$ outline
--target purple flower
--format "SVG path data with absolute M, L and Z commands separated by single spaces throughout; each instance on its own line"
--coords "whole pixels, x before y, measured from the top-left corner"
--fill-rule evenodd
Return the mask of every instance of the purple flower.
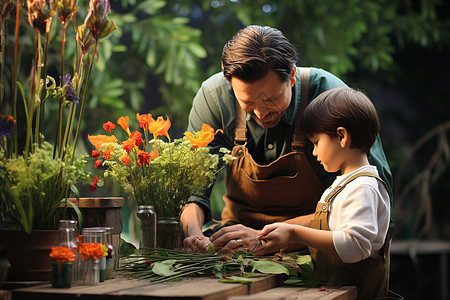
M 0 119 L 0 136 L 3 136 L 10 137 L 12 131 L 15 125 L 15 121 L 16 122 L 12 116 L 10 115 L 6 116 L 1 116 Z
M 63 95 L 66 101 L 69 101 L 75 103 L 75 104 L 79 104 L 79 98 L 76 93 L 73 89 L 73 87 L 70 74 L 66 74 L 63 78 L 64 89 L 64 93 Z

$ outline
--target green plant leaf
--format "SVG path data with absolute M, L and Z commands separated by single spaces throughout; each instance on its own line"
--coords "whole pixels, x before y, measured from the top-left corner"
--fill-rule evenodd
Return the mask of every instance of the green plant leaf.
M 237 283 L 250 284 L 254 282 L 254 280 L 250 278 L 237 276 L 229 276 L 227 277 L 222 278 L 218 281 L 226 283 Z
M 126 257 L 131 255 L 137 251 L 137 248 L 132 244 L 128 242 L 123 239 L 121 239 L 120 247 L 119 252 L 121 257 Z
M 289 275 L 289 270 L 285 267 L 282 265 L 278 263 L 273 261 L 262 260 L 260 261 L 252 261 L 251 264 L 253 266 L 253 270 L 256 270 L 262 273 L 269 274 L 284 274 Z
M 299 255 L 296 260 L 298 264 L 304 272 L 314 272 L 314 266 L 311 255 Z
M 176 274 L 177 273 L 173 271 L 173 264 L 178 260 L 171 259 L 169 260 L 165 260 L 160 262 L 156 262 L 152 268 L 152 271 L 156 274 L 162 276 L 171 276 Z

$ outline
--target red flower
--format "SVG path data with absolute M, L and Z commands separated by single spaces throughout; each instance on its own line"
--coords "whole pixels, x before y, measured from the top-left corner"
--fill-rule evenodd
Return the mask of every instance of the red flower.
M 111 129 L 115 129 L 115 125 L 111 122 L 109 121 L 103 124 L 104 131 L 105 129 L 107 132 L 111 132 Z
M 146 259 L 145 263 L 146 263 L 147 266 L 150 266 L 151 262 L 151 260 L 150 259 Z
M 102 152 L 104 159 L 109 160 L 110 158 L 110 156 L 113 150 L 113 148 L 108 148 L 110 149 L 104 150 Z
M 226 256 L 222 256 L 224 257 L 221 257 L 221 260 L 225 262 L 228 260 Z
M 135 141 L 134 140 L 130 138 L 131 139 L 125 140 L 127 141 L 122 142 L 122 146 L 124 150 L 128 153 L 131 151 L 135 144 Z
M 149 164 L 151 156 L 149 153 L 145 152 L 142 152 L 138 154 L 139 162 L 142 164 Z
M 102 165 L 102 161 L 103 160 L 99 159 L 95 161 L 94 166 L 96 168 L 97 168 Z
M 139 147 L 143 142 L 142 137 L 142 133 L 138 132 L 140 131 L 136 131 L 131 134 L 130 139 L 134 140 L 135 145 Z
M 91 192 L 95 192 L 97 185 L 98 181 L 99 181 L 97 176 L 95 175 L 92 181 L 93 182 L 89 184 L 89 186 L 91 190 Z
M 92 150 L 92 157 L 95 158 L 101 157 L 100 156 L 100 152 L 96 150 Z

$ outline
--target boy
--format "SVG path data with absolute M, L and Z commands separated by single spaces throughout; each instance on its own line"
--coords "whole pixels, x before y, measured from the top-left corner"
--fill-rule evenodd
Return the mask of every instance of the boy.
M 369 164 L 367 155 L 377 136 L 380 126 L 376 110 L 370 100 L 362 93 L 347 87 L 342 87 L 329 90 L 321 94 L 307 106 L 302 117 L 302 122 L 306 135 L 314 145 L 313 154 L 328 172 L 340 172 L 333 184 L 325 191 L 317 205 L 316 212 L 309 227 L 282 223 L 267 224 L 260 232 L 260 238 L 263 242 L 263 247 L 282 249 L 288 248 L 290 243 L 300 242 L 308 246 L 314 261 L 317 275 L 322 282 L 329 285 L 356 285 L 358 289 L 358 299 L 372 299 L 387 295 L 388 273 L 388 248 L 383 246 L 390 243 L 387 239 L 390 211 L 389 195 L 384 183 L 378 176 L 377 168 Z

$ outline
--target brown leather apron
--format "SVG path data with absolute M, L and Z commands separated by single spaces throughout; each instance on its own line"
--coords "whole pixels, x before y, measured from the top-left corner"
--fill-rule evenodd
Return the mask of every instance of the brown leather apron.
M 309 81 L 309 69 L 300 68 L 300 74 L 301 88 L 300 105 L 295 119 L 292 146 L 293 151 L 280 157 L 268 165 L 260 165 L 255 162 L 245 146 L 246 142 L 246 113 L 236 102 L 236 113 L 235 146 L 232 151 L 232 155 L 238 157 L 228 165 L 226 180 L 227 194 L 224 195 L 225 206 L 222 212 L 222 224 L 242 224 L 259 230 L 268 223 L 279 222 L 302 215 L 313 213 L 317 202 L 320 198 L 324 188 L 308 161 L 306 156 L 303 152 L 306 145 L 305 137 L 299 125 L 301 116 L 307 104 Z
M 388 233 L 382 248 L 370 257 L 355 263 L 343 263 L 338 255 L 332 255 L 311 247 L 308 247 L 314 262 L 315 272 L 322 284 L 343 286 L 346 285 L 353 285 L 358 287 L 358 299 L 368 300 L 386 296 L 388 291 L 389 273 L 389 254 L 390 234 Z M 360 176 L 369 176 L 377 178 L 384 183 L 376 174 L 368 172 L 361 172 L 349 178 L 346 182 L 329 193 L 325 199 L 325 203 L 318 203 L 315 214 L 309 227 L 322 230 L 330 230 L 328 226 L 328 217 L 329 207 L 334 198 L 342 191 L 349 182 Z

